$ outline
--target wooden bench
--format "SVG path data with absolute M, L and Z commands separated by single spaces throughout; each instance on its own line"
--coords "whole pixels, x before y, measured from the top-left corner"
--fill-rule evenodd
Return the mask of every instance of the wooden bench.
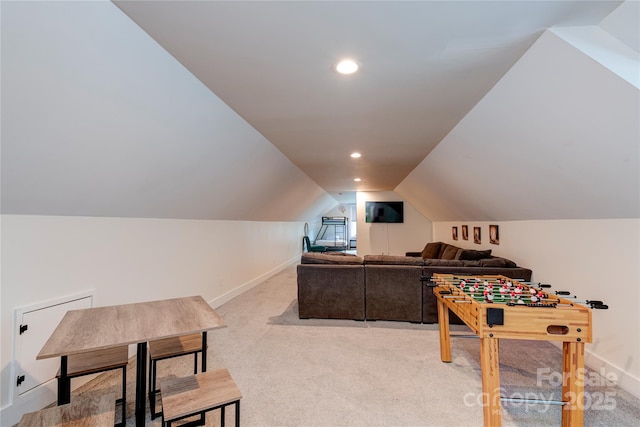
M 151 420 L 155 419 L 159 413 L 156 412 L 157 376 L 157 365 L 158 361 L 181 356 L 192 354 L 194 355 L 194 368 L 193 373 L 197 374 L 198 357 L 198 353 L 202 353 L 201 364 L 201 372 L 206 371 L 206 351 L 203 353 L 203 341 L 206 341 L 206 334 L 196 333 L 187 335 L 173 337 L 151 341 L 148 343 L 149 353 L 149 391 L 148 393 L 150 405 Z
M 163 408 L 163 427 L 170 427 L 172 422 L 196 415 L 201 415 L 201 419 L 187 425 L 204 425 L 206 412 L 218 409 L 221 411 L 221 427 L 225 426 L 225 407 L 235 404 L 235 426 L 240 427 L 240 400 L 242 396 L 240 392 L 227 369 L 220 369 L 213 371 L 205 372 L 186 377 L 168 377 L 160 380 L 161 401 Z
M 126 421 L 126 369 L 128 362 L 128 345 L 117 347 L 80 353 L 67 356 L 67 376 L 69 379 L 116 369 L 122 369 L 122 396 L 115 401 L 122 404 L 120 425 L 125 425 Z M 59 370 L 57 374 L 58 381 L 61 381 L 61 374 Z
M 24 414 L 18 424 L 18 427 L 102 427 L 114 425 L 115 421 L 115 395 L 112 393 L 105 394 L 91 393 L 93 394 L 88 393 L 76 399 L 71 403 L 59 406 L 55 406 L 43 409 L 39 411 Z

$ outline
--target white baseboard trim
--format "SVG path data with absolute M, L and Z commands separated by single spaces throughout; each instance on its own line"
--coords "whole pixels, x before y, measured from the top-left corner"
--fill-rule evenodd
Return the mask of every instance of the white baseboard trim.
M 585 348 L 585 367 L 600 374 L 614 383 L 619 387 L 640 399 L 640 379 L 621 368 L 609 362 Z M 562 350 L 562 342 L 550 341 L 555 346 Z
M 20 396 L 15 398 L 11 404 L 0 409 L 0 425 L 5 426 L 13 426 L 19 422 L 23 414 L 39 410 L 47 406 L 56 400 L 57 393 L 56 380 L 51 380 Z
M 636 397 L 640 399 L 640 379 L 621 368 L 588 351 L 585 351 L 585 365 L 591 369 L 604 375 L 618 386 Z
M 211 306 L 215 308 L 219 307 L 225 303 L 272 277 L 291 265 L 299 262 L 300 258 L 300 254 L 288 260 L 263 274 L 245 283 L 240 285 L 226 293 L 209 301 L 208 301 Z

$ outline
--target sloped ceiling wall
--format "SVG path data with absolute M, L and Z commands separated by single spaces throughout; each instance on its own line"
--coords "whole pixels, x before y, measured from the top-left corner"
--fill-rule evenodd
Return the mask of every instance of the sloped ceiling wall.
M 432 221 L 483 220 L 606 219 L 640 217 L 640 120 L 638 88 L 623 79 L 551 31 L 546 31 L 530 49 L 494 87 L 395 190 Z
M 2 214 L 102 216 L 198 219 L 287 221 L 313 218 L 337 203 L 260 134 L 218 98 L 110 2 L 2 2 Z

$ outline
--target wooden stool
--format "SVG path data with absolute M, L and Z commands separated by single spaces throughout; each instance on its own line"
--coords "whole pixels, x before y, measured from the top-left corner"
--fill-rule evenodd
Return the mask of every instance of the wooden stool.
M 160 380 L 161 401 L 163 408 L 163 427 L 170 427 L 171 423 L 188 417 L 201 414 L 200 420 L 185 425 L 204 425 L 205 413 L 219 408 L 221 412 L 221 427 L 225 426 L 225 407 L 235 403 L 235 426 L 240 427 L 240 400 L 242 396 L 240 392 L 227 369 L 221 369 L 180 378 L 173 377 Z
M 206 342 L 206 332 L 204 333 L 198 333 L 152 341 L 148 342 L 149 352 L 149 398 L 151 419 L 155 419 L 158 414 L 155 410 L 157 390 L 157 362 L 165 359 L 192 354 L 194 355 L 194 374 L 197 374 L 197 369 L 198 353 L 202 352 L 201 363 L 201 372 L 206 371 L 206 351 L 203 353 L 203 342 Z
M 74 354 L 67 357 L 67 376 L 69 379 L 116 369 L 122 369 L 122 397 L 115 401 L 122 404 L 121 415 L 122 413 L 121 425 L 126 424 L 126 370 L 128 362 L 128 345 Z M 59 383 L 61 380 L 61 374 L 59 370 L 57 376 Z
M 94 393 L 90 395 L 88 393 L 79 398 L 75 399 L 73 403 L 46 408 L 39 411 L 24 414 L 17 426 L 20 427 L 76 427 L 80 426 L 89 427 L 103 427 L 115 424 L 115 405 L 114 403 L 115 395 L 111 393 L 105 395 L 101 395 Z

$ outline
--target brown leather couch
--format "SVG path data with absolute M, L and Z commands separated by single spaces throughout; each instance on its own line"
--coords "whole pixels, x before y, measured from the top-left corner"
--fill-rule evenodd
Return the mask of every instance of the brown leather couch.
M 419 323 L 437 323 L 437 306 L 433 290 L 423 278 L 430 277 L 434 273 L 444 273 L 466 275 L 499 274 L 515 279 L 531 280 L 532 270 L 516 266 L 504 267 L 475 265 L 458 260 L 441 260 L 402 256 L 382 255 L 349 256 L 342 253 L 332 254 L 304 253 L 297 268 L 298 300 L 299 318 L 353 319 L 358 320 L 384 320 L 405 321 Z M 503 265 L 502 261 L 494 263 Z

